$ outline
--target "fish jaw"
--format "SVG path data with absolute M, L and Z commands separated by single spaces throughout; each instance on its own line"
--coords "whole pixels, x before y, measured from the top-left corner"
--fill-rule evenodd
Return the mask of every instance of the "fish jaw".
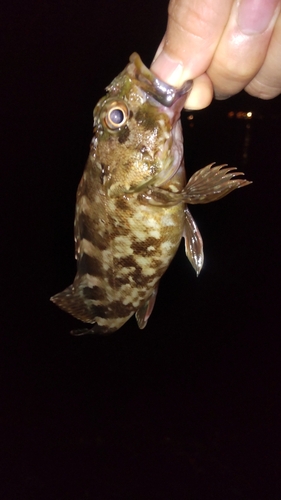
M 92 154 L 103 159 L 99 162 L 104 166 L 107 173 L 105 187 L 113 196 L 138 192 L 149 186 L 160 186 L 166 183 L 174 176 L 181 164 L 183 155 L 183 142 L 181 125 L 179 120 L 181 111 L 186 98 L 192 87 L 192 81 L 187 82 L 179 90 L 164 83 L 143 64 L 139 56 L 134 53 L 125 69 L 115 78 L 107 88 L 107 95 L 102 98 L 97 105 L 94 112 L 95 137 L 92 143 Z M 114 130 L 108 130 L 105 123 L 110 107 L 116 105 L 128 107 L 128 119 L 124 127 Z M 126 169 L 120 168 L 121 159 Z
M 169 118 L 170 124 L 170 133 L 167 133 L 167 138 L 158 154 L 159 159 L 163 162 L 164 166 L 161 172 L 157 175 L 153 181 L 154 186 L 161 186 L 169 181 L 175 174 L 182 164 L 183 152 L 183 140 L 182 127 L 180 121 L 180 115 L 188 95 L 192 89 L 193 83 L 192 79 L 187 81 L 179 88 L 174 87 L 162 81 L 151 71 L 143 64 L 138 54 L 134 52 L 130 57 L 130 62 L 135 66 L 132 70 L 151 101 L 155 101 L 160 113 L 164 113 Z M 168 151 L 172 151 L 169 156 Z

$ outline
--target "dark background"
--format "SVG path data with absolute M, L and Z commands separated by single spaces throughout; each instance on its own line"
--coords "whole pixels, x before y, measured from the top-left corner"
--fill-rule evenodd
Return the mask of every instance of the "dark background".
M 215 102 L 206 110 L 194 113 L 193 121 L 183 114 L 187 170 L 189 174 L 213 161 L 237 166 L 255 183 L 214 204 L 190 207 L 204 239 L 205 265 L 198 279 L 181 249 L 162 281 L 154 311 L 145 330 L 140 331 L 133 317 L 119 332 L 107 337 L 94 336 L 72 337 L 68 332 L 81 324 L 49 303 L 49 297 L 71 283 L 75 272 L 73 249 L 73 219 L 76 188 L 84 167 L 92 134 L 92 110 L 107 84 L 126 66 L 130 52 L 138 51 L 148 66 L 165 30 L 167 2 L 155 1 L 34 1 L 20 2 L 10 1 L 3 9 L 1 33 L 3 56 L 1 66 L 2 109 L 1 222 L 2 271 L 1 318 L 1 460 L 3 499 L 105 500 L 134 499 L 242 500 L 280 498 L 280 276 L 281 97 L 266 102 L 241 94 L 225 102 Z M 251 121 L 226 116 L 231 111 L 254 111 Z

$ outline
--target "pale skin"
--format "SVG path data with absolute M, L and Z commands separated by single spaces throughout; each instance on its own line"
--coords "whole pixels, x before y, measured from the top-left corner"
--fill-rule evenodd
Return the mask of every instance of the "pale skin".
M 164 81 L 178 87 L 185 81 L 190 79 L 194 81 L 193 88 L 184 107 L 190 109 L 202 109 L 209 105 L 214 95 L 218 99 L 225 99 L 245 89 L 250 95 L 264 99 L 272 99 L 281 93 L 281 0 L 170 0 L 167 30 L 157 51 L 151 67 L 152 71 Z

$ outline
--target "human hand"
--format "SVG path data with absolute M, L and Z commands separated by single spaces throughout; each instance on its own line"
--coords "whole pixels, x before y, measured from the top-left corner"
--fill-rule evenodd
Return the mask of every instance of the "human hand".
M 217 99 L 225 99 L 244 89 L 251 95 L 265 99 L 269 99 L 278 95 L 281 91 L 281 0 L 170 0 L 167 30 L 157 52 L 151 68 L 163 81 L 179 87 L 184 81 L 191 79 L 194 81 L 193 89 L 185 106 L 191 109 L 201 109 L 209 105 L 213 96 L 213 90 Z

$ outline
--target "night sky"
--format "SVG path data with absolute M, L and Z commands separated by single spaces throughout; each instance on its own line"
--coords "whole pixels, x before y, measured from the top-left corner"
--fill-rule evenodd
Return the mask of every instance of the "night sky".
M 280 278 L 281 98 L 261 101 L 242 93 L 226 101 L 213 102 L 207 110 L 182 114 L 187 176 L 213 161 L 238 167 L 254 183 L 213 204 L 189 207 L 204 238 L 205 266 L 197 279 L 181 245 L 175 259 L 162 279 L 155 308 L 146 328 L 140 331 L 134 317 L 119 331 L 109 336 L 72 337 L 69 332 L 83 325 L 50 303 L 49 297 L 72 283 L 75 272 L 73 225 L 76 190 L 87 158 L 92 132 L 92 112 L 105 87 L 125 66 L 131 53 L 137 51 L 148 66 L 165 31 L 167 2 L 159 1 L 39 1 L 12 2 L 3 8 L 1 35 L 2 144 L 1 219 L 2 284 L 1 317 L 1 451 L 3 499 L 42 500 L 167 500 L 276 500 L 280 498 L 281 333 L 280 320 Z M 238 111 L 253 111 L 252 120 L 237 119 Z

